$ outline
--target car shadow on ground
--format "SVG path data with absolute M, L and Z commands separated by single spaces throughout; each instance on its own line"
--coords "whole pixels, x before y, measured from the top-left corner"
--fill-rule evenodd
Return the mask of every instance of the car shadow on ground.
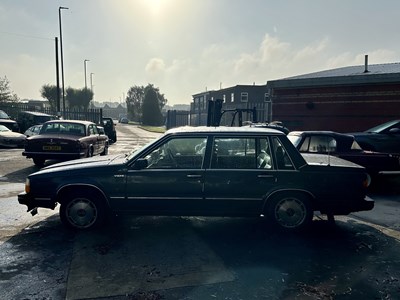
M 279 232 L 260 219 L 184 217 L 115 217 L 104 229 L 85 232 L 70 231 L 62 227 L 57 216 L 53 216 L 24 230 L 0 246 L 1 268 L 0 288 L 10 298 L 20 298 L 30 296 L 37 298 L 72 299 L 84 298 L 89 299 L 188 299 L 252 299 L 261 298 L 284 299 L 394 299 L 400 293 L 400 260 L 398 252 L 399 241 L 386 235 L 374 228 L 351 219 L 337 222 L 334 227 L 326 221 L 315 219 L 307 232 L 292 234 Z
M 21 183 L 25 182 L 25 178 L 29 175 L 40 170 L 40 168 L 34 165 L 32 165 L 32 166 L 24 168 L 18 170 L 4 175 L 5 179 L 6 177 L 9 182 Z
M 12 182 L 18 183 L 25 182 L 25 178 L 29 175 L 38 171 L 42 169 L 41 168 L 33 164 L 33 161 L 31 166 L 19 169 L 18 170 L 4 175 L 5 178 L 7 178 L 7 181 Z M 49 161 L 46 161 L 44 167 L 49 166 L 59 162 L 61 161 L 53 160 L 48 160 Z

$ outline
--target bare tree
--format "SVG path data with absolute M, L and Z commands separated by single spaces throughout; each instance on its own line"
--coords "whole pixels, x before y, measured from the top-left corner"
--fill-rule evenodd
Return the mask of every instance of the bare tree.
M 19 99 L 17 95 L 11 90 L 10 86 L 10 82 L 6 76 L 2 77 L 4 78 L 0 77 L 0 102 L 14 102 L 19 101 Z

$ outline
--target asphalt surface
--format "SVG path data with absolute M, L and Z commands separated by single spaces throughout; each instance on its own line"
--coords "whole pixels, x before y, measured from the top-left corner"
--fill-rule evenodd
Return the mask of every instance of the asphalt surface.
M 225 218 L 141 217 L 116 216 L 102 231 L 80 232 L 68 231 L 61 225 L 56 210 L 39 210 L 39 214 L 33 217 L 25 211 L 25 207 L 18 204 L 15 196 L 22 190 L 25 176 L 36 169 L 32 162 L 19 156 L 21 149 L 0 151 L 0 299 L 167 299 L 400 299 L 400 252 L 399 213 L 400 198 L 392 184 L 371 194 L 378 204 L 373 211 L 336 218 L 336 225 L 332 226 L 321 216 L 316 216 L 309 231 L 301 234 L 287 234 L 274 231 L 261 219 Z M 151 134 L 128 125 L 118 124 L 118 142 L 110 147 L 110 153 L 125 153 L 154 139 L 159 134 Z

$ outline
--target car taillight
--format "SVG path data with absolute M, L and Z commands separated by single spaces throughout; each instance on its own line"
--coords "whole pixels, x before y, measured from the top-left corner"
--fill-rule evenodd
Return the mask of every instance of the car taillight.
M 29 178 L 26 178 L 25 187 L 25 192 L 28 193 L 30 192 L 30 182 Z
M 369 185 L 371 184 L 371 178 L 369 174 L 366 174 L 366 177 L 363 182 L 363 186 L 366 188 L 370 186 Z

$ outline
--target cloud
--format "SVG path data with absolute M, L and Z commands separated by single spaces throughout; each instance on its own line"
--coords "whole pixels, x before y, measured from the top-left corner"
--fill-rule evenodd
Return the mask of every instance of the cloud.
M 146 72 L 151 75 L 158 75 L 165 72 L 165 62 L 160 58 L 152 58 L 147 64 L 145 68 Z

